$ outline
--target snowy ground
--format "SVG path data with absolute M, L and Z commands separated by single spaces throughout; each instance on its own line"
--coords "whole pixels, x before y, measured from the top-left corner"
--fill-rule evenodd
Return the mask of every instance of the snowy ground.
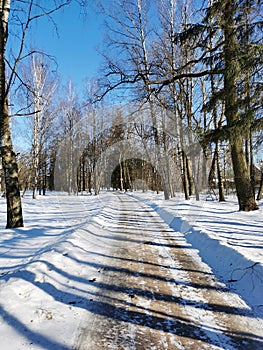
M 12 230 L 5 230 L 5 207 L 4 198 L 0 199 L 1 234 L 0 239 L 0 342 L 2 350 L 49 349 L 75 349 L 84 321 L 93 315 L 92 303 L 98 299 L 98 275 L 102 273 L 104 263 L 110 252 L 118 242 L 110 238 L 109 233 L 117 231 L 117 224 L 114 218 L 119 215 L 118 207 L 119 203 L 111 192 L 104 192 L 99 196 L 68 196 L 64 194 L 49 194 L 34 201 L 28 196 L 23 201 L 25 228 Z M 185 203 L 180 197 L 169 201 L 163 201 L 162 197 L 149 192 L 143 193 L 136 192 L 128 196 L 139 199 L 147 207 L 160 215 L 170 228 L 180 232 L 188 244 L 192 246 L 204 262 L 208 264 L 217 278 L 241 297 L 254 320 L 260 322 L 263 315 L 262 291 L 263 287 L 263 227 L 262 203 L 259 211 L 248 213 L 238 212 L 237 203 L 231 198 L 225 204 L 205 200 L 198 203 L 193 200 Z M 263 341 L 263 334 L 257 336 L 258 341 Z M 227 349 L 223 344 L 222 349 Z
M 263 316 L 263 204 L 262 200 L 259 205 L 260 210 L 251 212 L 239 212 L 236 198 L 230 196 L 226 202 L 222 202 L 212 201 L 204 195 L 199 203 L 193 198 L 189 201 L 184 201 L 182 196 L 181 200 L 177 198 L 167 201 L 163 200 L 162 196 L 153 194 L 145 194 L 136 192 L 134 196 L 153 208 L 169 226 L 175 230 L 183 233 L 187 241 L 195 248 L 199 250 L 199 254 L 202 258 L 212 269 L 216 276 L 222 280 L 232 289 L 236 290 L 249 304 L 253 309 L 253 311 L 261 317 Z

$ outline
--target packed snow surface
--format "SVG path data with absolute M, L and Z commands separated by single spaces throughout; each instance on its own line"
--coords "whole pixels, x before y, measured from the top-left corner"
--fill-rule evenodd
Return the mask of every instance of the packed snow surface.
M 113 192 L 106 191 L 97 196 L 83 195 L 75 196 L 59 193 L 50 193 L 46 196 L 38 196 L 37 200 L 32 200 L 29 193 L 23 200 L 23 206 L 25 227 L 18 229 L 5 229 L 5 200 L 1 197 L 0 204 L 1 235 L 0 240 L 0 342 L 2 350 L 48 349 L 75 349 L 82 329 L 84 320 L 92 317 L 93 309 L 88 304 L 98 297 L 98 273 L 115 241 L 109 246 L 109 232 L 113 232 L 117 227 L 117 221 L 112 220 L 118 215 L 118 202 Z M 241 298 L 242 302 L 256 321 L 262 322 L 263 310 L 262 292 L 263 288 L 263 227 L 262 202 L 259 210 L 246 213 L 238 211 L 238 206 L 235 198 L 228 198 L 226 202 L 221 203 L 204 198 L 197 202 L 193 199 L 186 201 L 180 196 L 164 202 L 162 194 L 158 195 L 151 192 L 134 192 L 127 195 L 155 212 L 175 232 L 179 232 L 186 243 L 196 251 L 198 258 L 209 266 L 215 277 Z M 132 326 L 130 326 L 130 349 L 137 348 L 133 343 Z M 166 255 L 159 243 L 159 256 Z M 173 349 L 181 349 L 178 342 Z M 198 297 L 194 294 L 188 298 Z
M 188 201 L 181 200 L 177 198 L 167 201 L 163 200 L 162 196 L 153 194 L 149 195 L 136 193 L 135 197 L 152 207 L 169 226 L 175 230 L 183 233 L 187 241 L 195 248 L 199 250 L 199 254 L 202 258 L 212 269 L 215 274 L 219 277 L 232 289 L 236 289 L 250 304 L 256 314 L 263 315 L 263 290 L 262 286 L 263 280 L 263 202 L 259 204 L 260 210 L 249 212 L 244 212 L 238 211 L 238 206 L 236 198 L 230 196 L 226 202 L 211 201 L 207 196 L 203 196 L 202 200 L 198 201 L 192 198 Z

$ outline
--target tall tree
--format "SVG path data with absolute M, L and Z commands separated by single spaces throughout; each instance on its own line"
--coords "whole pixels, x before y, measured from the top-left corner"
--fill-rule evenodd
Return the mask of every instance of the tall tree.
M 238 55 L 238 47 L 235 17 L 237 4 L 236 0 L 221 1 L 222 9 L 222 19 L 224 35 L 224 45 L 223 49 L 225 66 L 224 70 L 225 110 L 225 115 L 227 120 L 227 124 L 230 128 L 240 120 L 240 115 L 238 109 L 237 81 L 239 76 Z M 250 180 L 250 174 L 246 160 L 243 144 L 243 137 L 241 129 L 237 127 L 234 135 L 230 136 L 231 155 L 239 204 L 239 209 L 243 211 L 248 211 L 257 209 L 258 207 L 255 201 L 253 190 Z
M 6 227 L 8 228 L 23 227 L 23 222 L 22 209 L 18 179 L 18 169 L 16 157 L 13 147 L 10 128 L 9 124 L 8 97 L 9 88 L 7 84 L 5 60 L 6 56 L 6 47 L 8 36 L 8 24 L 10 9 L 10 0 L 1 0 L 0 3 L 0 142 L 2 162 L 4 171 L 5 181 L 5 190 L 7 205 L 7 222 Z
M 179 51 L 183 58 L 175 60 L 160 53 L 156 61 L 156 45 L 152 45 L 152 38 L 149 33 L 158 33 L 159 21 L 155 19 L 156 30 L 152 32 L 144 30 L 150 28 L 145 23 L 144 1 L 132 0 L 125 2 L 119 0 L 111 14 L 111 18 L 116 25 L 114 29 L 115 38 L 111 40 L 112 47 L 116 49 L 113 53 L 112 58 L 108 60 L 108 70 L 105 75 L 106 81 L 105 92 L 110 91 L 121 86 L 133 85 L 138 93 L 137 98 L 145 99 L 151 103 L 156 102 L 162 93 L 173 87 L 176 109 L 178 114 L 182 113 L 189 117 L 186 123 L 184 118 L 182 124 L 188 123 L 189 129 L 194 129 L 194 122 L 198 127 L 200 132 L 202 125 L 199 119 L 194 115 L 198 97 L 198 93 L 194 89 L 199 78 L 213 76 L 219 91 L 213 90 L 211 99 L 220 101 L 221 105 L 214 113 L 214 134 L 221 135 L 213 138 L 213 142 L 219 138 L 228 140 L 230 144 L 235 181 L 240 210 L 247 211 L 257 209 L 250 181 L 250 175 L 243 148 L 244 129 L 247 120 L 241 100 L 241 90 L 243 82 L 241 78 L 242 60 L 242 49 L 243 45 L 240 34 L 244 28 L 244 14 L 249 9 L 253 9 L 256 13 L 260 7 L 260 2 L 245 0 L 213 0 L 205 2 L 206 8 L 199 9 L 204 16 L 200 18 L 187 16 L 176 31 L 171 19 L 168 26 L 172 44 L 167 52 L 176 55 Z M 254 89 L 257 100 L 254 104 L 250 103 L 254 110 L 260 111 L 259 97 L 261 86 L 258 76 L 262 65 L 258 54 L 256 59 L 245 63 L 255 67 L 252 74 L 257 80 Z M 156 139 L 156 146 L 160 144 L 159 123 L 154 121 L 154 132 Z M 160 2 L 174 11 L 175 4 L 173 0 L 164 0 Z M 163 52 L 166 47 L 163 35 L 153 37 L 160 38 L 159 51 Z M 253 52 L 260 52 L 259 43 L 251 43 L 248 47 L 253 48 Z M 260 35 L 260 15 L 257 13 L 255 24 Z M 260 124 L 260 118 L 255 122 L 253 117 L 250 121 L 251 128 Z M 217 155 L 218 172 L 221 179 L 219 159 Z M 152 16 L 155 10 L 153 5 L 150 12 Z M 246 11 L 241 9 L 246 2 Z M 178 96 L 182 96 L 178 104 Z M 181 2 L 187 5 L 187 0 Z M 223 110 L 224 117 L 221 123 Z M 168 71 L 163 67 L 169 67 Z
M 47 3 L 46 1 L 37 2 L 33 0 L 23 1 L 13 1 L 11 6 L 11 0 L 0 0 L 0 140 L 1 154 L 5 178 L 7 209 L 7 228 L 23 227 L 23 221 L 22 210 L 18 179 L 18 170 L 16 156 L 13 147 L 9 122 L 10 117 L 8 107 L 8 99 L 11 87 L 17 77 L 17 68 L 22 59 L 29 57 L 30 53 L 24 53 L 26 35 L 31 26 L 32 22 L 44 16 L 50 16 L 56 11 L 60 9 L 64 6 L 70 4 L 71 0 L 59 1 L 51 1 Z M 13 21 L 14 29 L 18 22 L 21 32 L 15 31 L 16 43 L 18 43 L 16 55 L 12 59 L 7 61 L 6 53 L 6 49 L 9 31 L 8 26 L 11 17 Z M 6 62 L 8 62 L 9 74 L 6 73 Z M 12 11 L 12 16 L 9 15 Z
M 230 143 L 231 149 L 232 161 L 239 206 L 240 210 L 247 211 L 254 210 L 258 208 L 254 198 L 253 190 L 250 181 L 250 176 L 244 152 L 243 143 L 243 130 L 246 125 L 246 119 L 242 113 L 242 106 L 239 99 L 240 79 L 240 73 L 241 69 L 240 62 L 240 48 L 242 44 L 239 40 L 238 34 L 242 29 L 243 24 L 239 17 L 240 11 L 240 4 L 245 1 L 227 0 L 216 0 L 210 2 L 207 11 L 208 16 L 205 17 L 201 23 L 193 24 L 189 24 L 183 32 L 176 34 L 179 39 L 179 44 L 183 45 L 190 36 L 199 36 L 200 39 L 199 44 L 194 46 L 192 50 L 199 50 L 198 58 L 191 58 L 173 72 L 170 72 L 170 76 L 161 78 L 154 72 L 151 76 L 151 85 L 158 86 L 154 89 L 160 94 L 164 87 L 183 78 L 189 78 L 193 79 L 204 76 L 214 75 L 223 77 L 223 88 L 219 95 L 224 102 L 226 122 L 227 137 Z M 217 54 L 220 59 L 215 66 L 206 68 L 211 57 L 211 53 Z M 215 45 L 210 49 L 208 39 L 211 34 L 211 32 L 216 41 Z M 206 22 L 209 17 L 214 17 L 217 19 L 211 30 L 211 22 Z M 252 63 L 257 65 L 257 75 L 260 70 L 259 65 L 263 65 L 259 61 Z M 189 73 L 185 68 L 193 66 L 193 70 Z M 252 3 L 259 8 L 260 4 Z M 152 80 L 155 73 L 156 79 Z
M 50 107 L 54 93 L 57 87 L 57 80 L 53 73 L 51 65 L 43 54 L 38 55 L 34 52 L 31 57 L 29 70 L 25 70 L 24 77 L 26 84 L 30 89 L 30 99 L 32 102 L 34 118 L 33 117 L 32 136 L 33 141 L 32 144 L 32 167 L 33 172 L 32 176 L 33 184 L 33 198 L 36 199 L 36 195 L 39 184 L 39 172 L 41 163 L 40 161 L 41 156 L 43 162 L 43 157 L 44 143 L 45 143 L 54 117 L 54 113 L 50 113 Z

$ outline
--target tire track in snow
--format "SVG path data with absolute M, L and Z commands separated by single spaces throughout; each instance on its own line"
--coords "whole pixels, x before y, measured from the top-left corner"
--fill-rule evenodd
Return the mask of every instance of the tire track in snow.
M 92 319 L 84 326 L 78 349 L 92 350 L 101 349 L 188 349 L 262 349 L 262 338 L 259 334 L 253 332 L 253 320 L 246 305 L 237 296 L 233 295 L 213 276 L 209 267 L 205 265 L 180 233 L 172 231 L 152 209 L 130 197 L 121 194 L 116 196 L 120 202 L 120 209 L 119 214 L 112 218 L 112 228 L 108 227 L 109 233 L 113 235 L 114 244 L 107 259 L 100 288 L 101 308 L 94 309 Z

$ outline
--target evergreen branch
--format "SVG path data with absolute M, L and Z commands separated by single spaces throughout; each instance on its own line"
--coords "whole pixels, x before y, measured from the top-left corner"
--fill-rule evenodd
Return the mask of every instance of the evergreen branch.
M 219 140 L 228 140 L 234 135 L 237 128 L 244 128 L 246 125 L 243 120 L 239 120 L 231 125 L 232 126 L 226 125 L 225 125 L 220 128 L 208 131 L 202 136 L 200 142 L 205 145 L 209 143 L 217 142 Z M 251 130 L 254 130 L 263 129 L 263 117 L 252 121 L 251 126 L 250 124 Z

